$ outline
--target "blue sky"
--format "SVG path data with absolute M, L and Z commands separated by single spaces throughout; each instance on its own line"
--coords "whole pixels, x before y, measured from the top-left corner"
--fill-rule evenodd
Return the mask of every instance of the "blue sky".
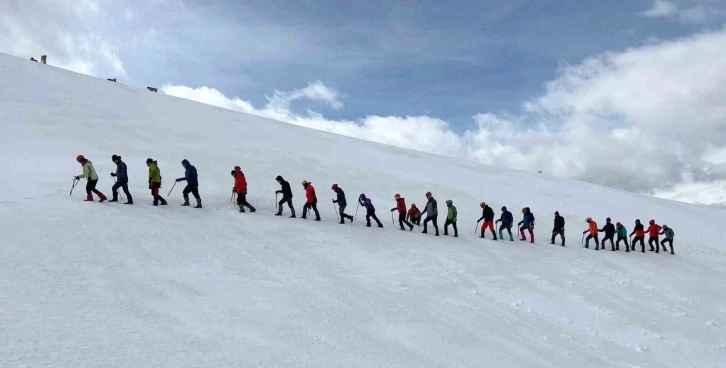
M 48 53 L 51 65 L 140 87 L 157 86 L 164 93 L 339 134 L 506 167 L 537 171 L 686 201 L 711 203 L 714 195 L 700 196 L 700 192 L 726 193 L 726 2 L 714 0 L 540 1 L 529 0 L 491 1 L 302 1 L 66 0 L 0 0 L 0 52 L 26 58 Z

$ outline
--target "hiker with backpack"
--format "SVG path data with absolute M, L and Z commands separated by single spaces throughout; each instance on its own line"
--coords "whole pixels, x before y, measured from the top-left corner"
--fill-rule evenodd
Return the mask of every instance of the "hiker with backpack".
M 251 204 L 247 202 L 246 198 L 248 186 L 245 176 L 241 170 L 240 166 L 235 166 L 233 170 L 231 171 L 231 175 L 234 177 L 235 183 L 233 187 L 233 193 L 236 193 L 237 197 L 236 201 L 239 208 L 239 213 L 245 213 L 245 207 L 249 208 L 250 212 L 254 213 L 256 210 Z
M 188 159 L 183 159 L 181 163 L 185 170 L 185 176 L 181 178 L 176 179 L 176 182 L 186 181 L 187 184 L 183 191 L 183 197 L 184 201 L 180 206 L 189 206 L 189 193 L 192 193 L 195 198 L 197 203 L 194 208 L 202 208 L 201 199 L 198 190 L 198 180 L 197 171 L 195 167 L 189 163 Z
M 396 207 L 392 208 L 390 212 L 398 211 L 398 216 L 400 228 L 401 230 L 405 231 L 404 224 L 409 227 L 409 231 L 413 231 L 413 225 L 406 220 L 406 215 L 407 213 L 405 199 L 400 194 L 396 193 L 394 196 L 396 203 Z
M 133 200 L 128 188 L 128 179 L 127 168 L 126 164 L 122 161 L 120 156 L 116 155 L 112 155 L 112 162 L 117 165 L 116 172 L 112 172 L 110 175 L 116 179 L 115 183 L 112 187 L 112 199 L 108 202 L 118 202 L 118 191 L 121 187 L 127 198 L 127 202 L 125 204 L 133 205 Z

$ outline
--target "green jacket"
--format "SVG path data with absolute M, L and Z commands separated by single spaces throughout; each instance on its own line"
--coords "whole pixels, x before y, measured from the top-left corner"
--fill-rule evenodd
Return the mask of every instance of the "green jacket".
M 156 161 L 153 161 L 149 166 L 149 180 L 152 182 L 157 183 L 161 183 L 161 180 L 160 169 L 159 169 Z
M 621 225 L 621 226 L 617 231 L 618 238 L 619 237 L 627 238 L 628 236 L 627 230 L 625 226 L 624 225 Z
M 449 207 L 448 205 L 447 219 L 452 221 L 455 222 L 456 222 L 457 214 L 457 210 L 455 206 L 451 205 Z
M 97 180 L 99 179 L 97 174 L 91 162 L 87 160 L 83 165 L 83 170 L 82 174 L 79 175 L 80 178 L 86 178 L 89 180 Z

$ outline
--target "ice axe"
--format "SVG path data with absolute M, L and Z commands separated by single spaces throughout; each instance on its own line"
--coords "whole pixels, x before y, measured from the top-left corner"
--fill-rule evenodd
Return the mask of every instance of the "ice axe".
M 338 210 L 336 208 L 336 204 L 335 202 L 331 203 L 333 204 L 335 215 L 336 213 L 336 217 L 339 221 L 340 219 L 340 217 L 338 215 Z
M 76 186 L 80 180 L 78 179 L 73 178 L 72 181 L 72 187 L 70 191 L 70 194 L 68 195 L 72 195 L 73 190 Z
M 167 196 L 171 196 L 170 195 L 174 188 L 177 182 L 178 181 L 175 181 Z
M 392 212 L 391 210 L 392 225 L 395 225 L 394 218 L 393 210 Z

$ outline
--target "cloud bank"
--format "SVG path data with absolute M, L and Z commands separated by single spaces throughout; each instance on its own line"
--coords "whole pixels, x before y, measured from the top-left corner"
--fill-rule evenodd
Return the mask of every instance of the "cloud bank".
M 562 65 L 557 77 L 546 84 L 543 95 L 524 103 L 519 114 L 507 115 L 485 112 L 473 116 L 465 131 L 457 133 L 449 122 L 431 116 L 368 116 L 354 121 L 329 119 L 319 112 L 293 108 L 311 99 L 336 109 L 343 108 L 344 94 L 317 81 L 299 90 L 285 92 L 275 91 L 264 106 L 257 107 L 238 97 L 230 98 L 212 88 L 167 85 L 161 89 L 167 94 L 330 132 L 422 151 L 476 160 L 484 163 L 528 170 L 540 170 L 558 176 L 583 180 L 636 192 L 661 193 L 677 185 L 681 186 L 679 193 L 689 193 L 681 187 L 697 181 L 701 186 L 726 180 L 726 170 L 721 170 L 713 154 L 726 145 L 726 62 L 726 29 L 634 48 L 618 52 L 608 52 L 572 65 Z

